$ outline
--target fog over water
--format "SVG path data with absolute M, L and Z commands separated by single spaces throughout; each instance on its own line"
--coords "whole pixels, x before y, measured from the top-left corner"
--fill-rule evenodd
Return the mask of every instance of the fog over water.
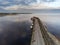
M 31 17 L 35 16 L 40 18 L 44 25 L 46 25 L 49 32 L 50 32 L 56 36 L 59 37 L 60 35 L 60 20 L 59 22 L 60 18 L 59 14 L 17 14 L 19 15 L 6 16 L 4 16 L 0 17 L 0 45 L 29 45 L 29 41 L 31 33 L 30 27 L 32 23 L 31 18 Z

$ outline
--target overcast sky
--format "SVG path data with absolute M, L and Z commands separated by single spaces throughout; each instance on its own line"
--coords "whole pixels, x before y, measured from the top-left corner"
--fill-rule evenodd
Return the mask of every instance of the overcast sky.
M 25 9 L 59 9 L 60 7 L 60 0 L 0 0 L 0 10 L 18 10 L 22 8 Z

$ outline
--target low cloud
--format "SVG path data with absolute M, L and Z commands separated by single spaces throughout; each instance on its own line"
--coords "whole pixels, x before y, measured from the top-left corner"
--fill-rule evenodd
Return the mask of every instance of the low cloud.
M 53 7 L 49 7 L 43 4 L 31 4 L 33 5 L 26 6 L 18 5 L 8 6 L 2 9 L 7 10 L 14 10 L 25 9 L 51 9 Z
M 19 6 L 18 5 L 14 5 L 12 6 L 8 6 L 2 9 L 7 10 L 18 10 Z

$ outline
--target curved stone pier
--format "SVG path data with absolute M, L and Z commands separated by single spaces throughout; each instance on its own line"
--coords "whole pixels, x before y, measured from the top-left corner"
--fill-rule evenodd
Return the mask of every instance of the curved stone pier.
M 32 45 L 60 45 L 60 41 L 53 35 L 47 31 L 47 30 L 39 18 L 35 17 L 31 18 L 32 22 L 33 20 L 32 31 L 31 44 Z

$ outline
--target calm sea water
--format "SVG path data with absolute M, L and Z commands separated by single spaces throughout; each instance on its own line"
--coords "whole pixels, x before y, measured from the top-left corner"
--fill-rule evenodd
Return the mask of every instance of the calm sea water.
M 55 13 L 57 14 L 43 13 L 45 14 L 40 13 L 42 14 L 21 14 L 9 16 L 6 16 L 0 17 L 0 45 L 29 45 L 31 34 L 30 25 L 31 27 L 32 22 L 31 21 L 31 17 L 35 16 L 40 18 L 44 25 L 46 25 L 49 32 L 51 32 L 51 33 L 59 38 L 60 38 L 59 35 L 60 37 L 60 20 L 59 22 L 60 18 L 60 14 Z

